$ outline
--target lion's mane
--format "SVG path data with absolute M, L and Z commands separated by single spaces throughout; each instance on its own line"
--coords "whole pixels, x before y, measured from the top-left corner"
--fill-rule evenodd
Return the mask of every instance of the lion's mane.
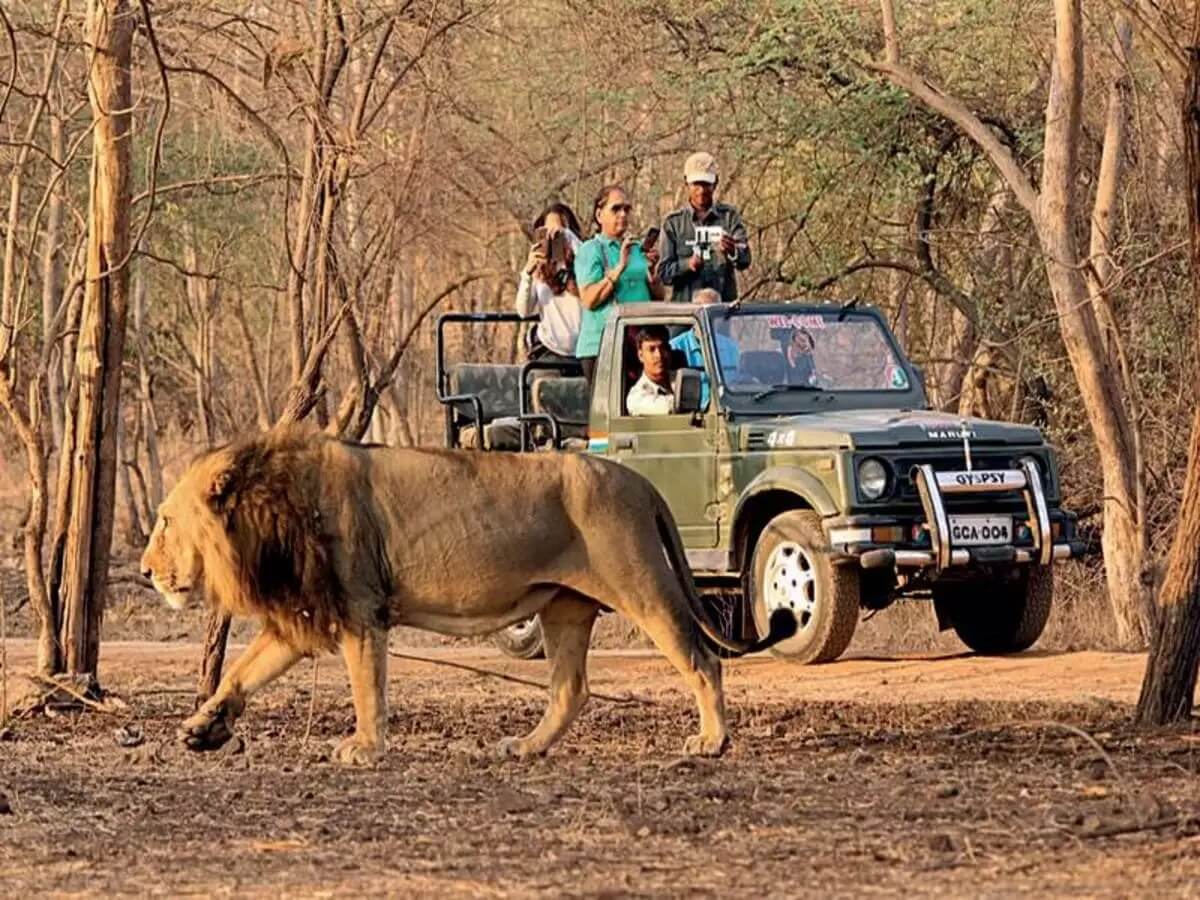
M 329 439 L 304 426 L 279 429 L 212 451 L 210 477 L 196 486 L 208 494 L 201 499 L 213 515 L 213 523 L 193 523 L 210 532 L 199 536 L 208 602 L 231 614 L 256 618 L 288 644 L 308 654 L 335 648 L 340 630 L 349 624 L 351 612 L 345 589 L 338 576 L 334 557 L 338 550 L 336 523 L 326 521 L 320 508 L 321 480 L 336 473 L 322 472 L 322 446 Z

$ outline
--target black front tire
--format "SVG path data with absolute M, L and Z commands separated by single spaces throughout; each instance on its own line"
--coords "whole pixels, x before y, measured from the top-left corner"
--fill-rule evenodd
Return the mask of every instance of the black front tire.
M 947 621 L 964 643 L 975 652 L 986 655 L 1000 655 L 1021 652 L 1032 646 L 1042 634 L 1052 609 L 1054 585 L 1053 568 L 1048 566 L 1030 566 L 1011 580 L 1000 579 L 984 582 L 965 582 L 934 586 L 933 592 L 940 619 Z
M 545 658 L 545 651 L 543 633 L 539 617 L 535 615 L 521 622 L 516 623 L 498 631 L 493 634 L 493 642 L 504 654 L 513 658 L 528 660 Z
M 753 553 L 750 587 L 751 605 L 756 627 L 760 635 L 768 633 L 771 613 L 777 608 L 791 608 L 797 617 L 797 634 L 771 648 L 773 654 L 801 664 L 833 661 L 843 653 L 853 637 L 860 614 L 860 571 L 855 567 L 834 565 L 830 558 L 820 516 L 812 510 L 792 510 L 780 514 L 770 521 L 760 536 Z

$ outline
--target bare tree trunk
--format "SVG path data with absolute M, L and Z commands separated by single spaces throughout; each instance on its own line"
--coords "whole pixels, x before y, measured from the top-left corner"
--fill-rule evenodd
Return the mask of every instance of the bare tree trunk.
M 18 254 L 17 233 L 22 210 L 25 168 L 44 114 L 48 107 L 57 67 L 60 35 L 66 13 L 66 2 L 59 3 L 51 49 L 47 55 L 39 94 L 24 129 L 24 139 L 9 166 L 9 191 L 3 252 L 0 262 L 0 407 L 5 410 L 25 451 L 29 488 L 29 506 L 23 529 L 23 561 L 31 606 L 39 622 L 39 630 L 36 668 L 40 674 L 51 674 L 59 668 L 60 658 L 56 628 L 57 616 L 47 590 L 42 555 L 47 518 L 48 490 L 44 413 L 44 379 L 54 341 L 49 318 L 44 320 L 42 359 L 28 383 L 27 397 L 22 400 L 17 382 L 17 342 L 26 312 L 23 308 L 23 287 L 16 278 Z M 61 194 L 51 196 L 50 201 L 58 200 L 56 221 L 47 225 L 46 241 L 43 246 L 43 262 L 60 239 L 62 218 Z M 51 152 L 63 156 L 60 130 L 57 143 L 52 143 Z
M 1143 725 L 1159 725 L 1189 719 L 1193 707 L 1200 656 L 1200 403 L 1193 413 L 1186 477 L 1177 527 L 1169 554 L 1166 577 L 1160 594 L 1158 622 L 1136 711 L 1136 720 Z M 1194 10 L 1187 80 L 1182 115 L 1188 188 L 1193 309 L 1200 309 L 1200 5 Z M 1192 384 L 1200 383 L 1200 323 L 1193 342 Z
M 314 186 L 318 162 L 317 135 L 315 123 L 310 121 L 307 131 L 308 139 L 305 150 L 305 163 L 300 189 L 299 200 L 295 212 L 295 234 L 292 246 L 288 250 L 288 275 L 287 298 L 291 329 L 290 340 L 291 377 L 294 381 L 299 378 L 303 369 L 308 338 L 305 326 L 306 313 L 304 300 L 308 289 L 307 281 L 310 270 L 307 264 L 310 253 L 310 239 L 312 228 Z
M 258 428 L 265 431 L 271 427 L 271 413 L 267 387 L 258 358 L 258 353 L 251 330 L 246 318 L 242 297 L 239 293 L 232 305 L 233 315 L 238 326 L 254 396 Z M 270 349 L 269 343 L 270 331 L 268 329 L 268 358 Z
M 1115 267 L 1111 256 L 1118 223 L 1116 212 L 1122 178 L 1128 120 L 1128 98 L 1132 91 L 1132 81 L 1127 67 L 1132 63 L 1132 29 L 1127 17 L 1119 16 L 1115 24 L 1113 50 L 1119 68 L 1112 81 L 1108 104 L 1104 139 L 1091 227 L 1089 273 L 1094 280 L 1092 290 L 1096 297 L 1096 308 L 1108 345 L 1117 339 L 1117 326 L 1111 300 L 1112 283 Z
M 97 687 L 100 627 L 106 595 L 106 582 L 113 526 L 121 370 L 129 292 L 129 229 L 131 158 L 131 49 L 135 20 L 129 0 L 90 0 L 87 13 L 89 44 L 89 88 L 94 124 L 85 298 L 76 361 L 78 384 L 74 470 L 62 583 L 65 612 L 63 628 L 67 675 L 85 676 L 93 688 Z
M 133 483 L 131 472 L 136 466 L 136 461 L 129 456 L 129 446 L 136 441 L 123 433 L 123 428 L 118 428 L 118 447 L 117 488 L 118 502 L 124 506 L 128 521 L 125 537 L 126 547 L 136 550 L 145 546 L 148 536 L 144 524 L 144 513 L 139 504 L 139 498 Z
M 1129 647 L 1144 646 L 1151 635 L 1151 604 L 1144 578 L 1147 540 L 1145 518 L 1141 515 L 1142 495 L 1136 428 L 1119 368 L 1112 366 L 1076 237 L 1078 209 L 1075 195 L 1083 86 L 1083 52 L 1080 0 L 1055 0 L 1055 45 L 1046 111 L 1042 185 L 1039 193 L 1008 147 L 963 103 L 909 69 L 890 60 L 871 64 L 873 68 L 958 126 L 985 151 L 1033 221 L 1043 255 L 1063 340 L 1097 446 L 1105 496 L 1103 545 L 1108 592 L 1121 643 Z M 882 0 L 885 23 L 893 20 L 891 0 Z
M 153 381 L 150 370 L 149 349 L 145 331 L 146 284 L 140 266 L 134 278 L 132 312 L 134 341 L 138 359 L 138 379 L 139 387 L 138 408 L 139 426 L 138 431 L 146 449 L 146 502 L 152 514 L 162 502 L 164 495 L 164 486 L 161 461 L 157 444 L 158 424 L 153 401 Z M 153 522 L 153 514 L 147 521 Z
M 7 411 L 25 448 L 30 490 L 29 509 L 23 529 L 23 560 L 30 603 L 39 623 L 36 670 L 46 677 L 60 670 L 61 660 L 57 632 L 58 615 L 47 588 L 42 558 L 47 518 L 48 493 L 47 456 L 44 449 L 43 426 L 41 415 L 42 387 L 39 379 L 34 379 L 30 385 L 27 412 L 23 414 L 13 396 L 7 376 L 0 366 L 0 406 Z
M 217 287 L 214 281 L 195 275 L 187 275 L 186 280 L 186 292 L 195 328 L 195 338 L 191 349 L 193 390 L 201 442 L 204 447 L 214 446 L 214 420 L 212 398 L 212 345 L 213 313 L 216 302 Z M 184 261 L 189 270 L 194 272 L 199 270 L 199 259 L 193 230 L 189 227 L 185 228 Z
M 47 329 L 64 301 L 64 269 L 62 240 L 65 191 L 65 178 L 61 178 L 52 189 L 47 204 L 42 259 L 42 316 Z M 53 448 L 61 447 L 63 436 L 63 412 L 64 390 L 61 366 L 54 364 L 53 357 L 47 372 L 46 388 Z M 49 120 L 50 152 L 54 161 L 61 163 L 66 155 L 62 120 L 56 115 L 52 115 Z M 47 330 L 43 336 L 44 347 L 52 347 L 58 343 L 57 336 Z
M 1047 107 L 1043 178 L 1036 223 L 1059 316 L 1060 330 L 1097 442 L 1105 494 L 1103 546 L 1108 587 L 1120 642 L 1129 647 L 1145 646 L 1151 634 L 1149 594 L 1143 579 L 1146 543 L 1145 523 L 1140 517 L 1137 445 L 1118 371 L 1112 367 L 1079 256 L 1074 233 L 1077 211 L 1075 192 L 1083 86 L 1083 52 L 1080 0 L 1056 0 L 1056 45 Z

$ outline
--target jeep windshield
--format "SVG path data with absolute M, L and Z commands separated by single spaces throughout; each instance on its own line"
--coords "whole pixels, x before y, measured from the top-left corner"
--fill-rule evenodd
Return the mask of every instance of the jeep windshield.
M 822 408 L 838 408 L 922 405 L 923 398 L 911 371 L 878 313 L 869 309 L 845 309 L 835 306 L 809 307 L 775 304 L 738 309 L 714 309 L 712 319 L 723 392 L 731 405 L 751 411 L 753 406 L 768 406 L 770 412 L 811 411 L 819 401 Z

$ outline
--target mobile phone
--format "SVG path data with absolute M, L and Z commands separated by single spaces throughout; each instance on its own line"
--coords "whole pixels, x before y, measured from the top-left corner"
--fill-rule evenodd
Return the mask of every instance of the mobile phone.
M 542 253 L 549 257 L 549 235 L 546 226 L 540 226 L 535 229 L 535 241 L 540 244 Z
M 651 227 L 643 238 L 641 244 L 643 251 L 648 251 L 654 248 L 657 244 L 660 233 L 660 229 L 656 227 Z

